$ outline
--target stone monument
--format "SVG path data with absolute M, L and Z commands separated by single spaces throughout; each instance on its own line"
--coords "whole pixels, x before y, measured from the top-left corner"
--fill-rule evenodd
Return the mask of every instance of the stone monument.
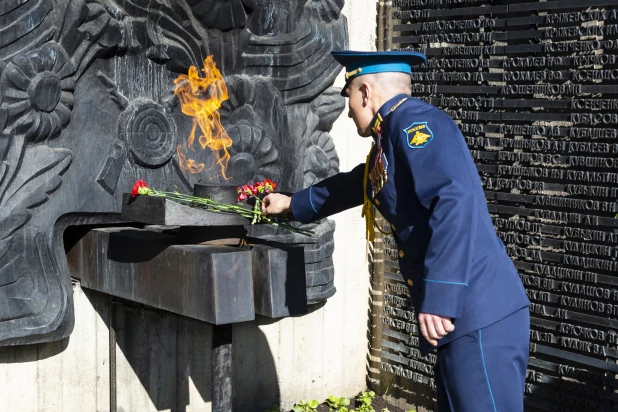
M 237 185 L 267 178 L 277 181 L 283 191 L 296 191 L 338 172 L 338 159 L 329 131 L 344 107 L 344 99 L 331 87 L 341 67 L 330 57 L 330 50 L 347 47 L 346 19 L 340 15 L 344 0 L 174 0 L 5 0 L 0 5 L 0 345 L 32 344 L 62 339 L 71 333 L 74 319 L 70 276 L 65 251 L 71 241 L 64 232 L 69 226 L 119 224 L 122 198 L 137 179 L 145 179 L 154 188 L 192 193 L 195 183 Z M 189 141 L 196 125 L 174 91 L 174 81 L 194 67 L 201 71 L 208 60 L 221 71 L 229 94 L 219 112 L 221 126 L 229 138 L 225 173 L 211 164 L 217 163 L 217 154 Z M 324 221 L 312 227 L 318 235 L 311 241 L 264 227 L 249 228 L 253 236 L 305 246 L 308 300 L 315 302 L 334 294 L 332 257 L 333 222 Z

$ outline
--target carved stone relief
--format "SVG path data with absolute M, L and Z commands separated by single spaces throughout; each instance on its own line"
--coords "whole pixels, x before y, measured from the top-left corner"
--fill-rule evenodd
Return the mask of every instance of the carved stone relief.
M 343 0 L 266 1 L 262 0 L 123 0 L 7 0 L 0 2 L 0 345 L 46 342 L 69 336 L 73 326 L 72 292 L 62 237 L 67 222 L 97 225 L 116 221 L 123 196 L 137 179 L 146 179 L 152 187 L 190 192 L 195 183 L 206 181 L 234 185 L 268 177 L 279 182 L 283 191 L 295 191 L 338 172 L 338 160 L 329 130 L 345 103 L 331 86 L 341 67 L 330 57 L 330 50 L 347 46 L 346 22 L 341 13 Z M 194 66 L 201 69 L 210 54 L 223 75 L 230 95 L 220 110 L 222 124 L 232 141 L 228 166 L 229 181 L 222 181 L 214 167 L 193 175 L 182 168 L 177 148 L 185 142 L 191 131 L 191 119 L 184 114 L 174 93 L 174 80 Z M 332 242 L 332 222 L 327 225 L 311 248 Z M 193 159 L 209 165 L 213 153 L 196 151 Z M 264 236 L 284 239 L 286 235 L 262 229 Z M 317 253 L 327 270 L 333 271 L 326 255 Z M 324 297 L 335 290 L 320 284 Z

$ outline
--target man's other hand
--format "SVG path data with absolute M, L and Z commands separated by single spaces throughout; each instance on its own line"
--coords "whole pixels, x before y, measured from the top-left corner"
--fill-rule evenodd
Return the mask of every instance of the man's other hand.
M 264 197 L 262 201 L 262 213 L 265 215 L 272 215 L 290 212 L 291 210 L 291 197 L 282 194 L 276 193 L 272 193 Z
M 438 342 L 437 341 L 442 338 L 455 329 L 454 325 L 449 317 L 422 313 L 418 317 L 418 322 L 420 326 L 422 334 L 429 343 L 434 346 L 437 346 Z

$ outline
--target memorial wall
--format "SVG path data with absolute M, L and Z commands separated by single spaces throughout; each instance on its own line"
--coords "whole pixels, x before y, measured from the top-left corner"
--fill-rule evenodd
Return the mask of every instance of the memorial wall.
M 531 303 L 530 360 L 526 383 L 526 411 L 618 411 L 618 347 L 618 219 L 618 67 L 618 1 L 577 0 L 533 1 L 394 0 L 386 10 L 392 48 L 424 52 L 429 60 L 413 74 L 413 95 L 444 110 L 458 123 L 479 171 L 496 231 L 516 265 Z M 373 333 L 369 379 L 374 388 L 406 403 L 433 410 L 435 354 L 422 358 L 417 349 L 420 332 L 397 266 L 397 249 L 391 236 L 384 235 L 372 245 L 374 298 L 371 321 Z

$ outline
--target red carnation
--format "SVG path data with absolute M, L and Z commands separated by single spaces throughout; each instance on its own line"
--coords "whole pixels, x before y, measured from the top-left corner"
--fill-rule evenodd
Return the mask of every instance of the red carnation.
M 277 187 L 276 183 L 269 179 L 265 179 L 264 181 L 258 181 L 251 185 L 247 184 L 237 188 L 238 196 L 238 201 L 244 201 L 252 197 L 256 197 L 261 194 L 267 193 L 271 193 Z
M 134 185 L 131 192 L 131 197 L 135 197 L 139 194 L 144 194 L 140 193 L 140 189 L 143 189 L 143 188 L 147 189 L 146 194 L 148 189 L 147 183 L 143 180 L 137 180 Z M 146 191 L 142 190 L 142 192 Z
M 253 190 L 251 186 L 249 185 L 243 185 L 241 189 L 242 192 L 248 196 L 252 195 L 253 194 Z
M 248 195 L 239 187 L 237 190 L 238 196 L 238 201 L 240 202 L 244 201 L 248 199 Z
M 277 186 L 277 184 L 271 180 L 269 179 L 265 179 L 263 183 L 264 183 L 265 189 L 267 193 L 269 193 L 275 190 Z

